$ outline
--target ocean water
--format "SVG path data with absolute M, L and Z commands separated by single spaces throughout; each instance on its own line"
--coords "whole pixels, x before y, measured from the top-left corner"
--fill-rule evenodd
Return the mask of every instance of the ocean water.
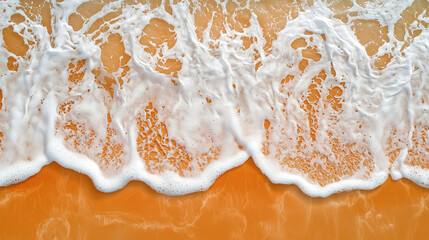
M 89 176 L 99 190 L 106 192 L 118 190 L 132 180 L 143 181 L 158 192 L 170 195 L 178 195 L 207 190 L 223 172 L 243 164 L 250 156 L 261 171 L 274 183 L 295 184 L 309 196 L 327 196 L 333 193 L 353 189 L 372 189 L 384 183 L 389 175 L 394 179 L 407 178 L 424 187 L 429 187 L 429 86 L 429 17 L 427 1 L 153 1 L 146 2 L 128 1 L 0 1 L 0 8 L 0 152 L 0 185 L 4 186 L 25 180 L 53 161 Z

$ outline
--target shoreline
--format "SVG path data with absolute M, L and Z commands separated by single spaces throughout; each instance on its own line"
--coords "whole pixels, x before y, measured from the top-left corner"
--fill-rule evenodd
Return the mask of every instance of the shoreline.
M 142 182 L 133 181 L 117 192 L 105 193 L 97 191 L 89 177 L 62 167 L 55 163 L 43 167 L 39 173 L 20 183 L 0 188 L 0 206 L 1 224 L 4 230 L 0 233 L 0 237 L 17 238 L 53 237 L 62 238 L 92 238 L 108 239 L 115 235 L 127 238 L 142 237 L 189 239 L 191 235 L 199 239 L 215 239 L 239 236 L 248 239 L 260 239 L 265 236 L 269 239 L 279 239 L 284 237 L 308 239 L 316 236 L 320 239 L 336 238 L 359 239 L 391 239 L 395 237 L 402 239 L 423 239 L 426 231 L 418 225 L 429 221 L 429 209 L 425 207 L 429 201 L 429 190 L 419 186 L 406 179 L 393 181 L 389 178 L 384 184 L 374 190 L 356 190 L 338 193 L 326 198 L 313 198 L 302 193 L 297 186 L 271 183 L 249 159 L 244 164 L 221 175 L 206 192 L 193 193 L 183 196 L 167 196 L 156 192 Z

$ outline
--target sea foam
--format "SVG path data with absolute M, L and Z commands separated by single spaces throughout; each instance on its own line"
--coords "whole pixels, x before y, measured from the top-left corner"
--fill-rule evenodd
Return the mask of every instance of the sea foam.
M 428 97 L 429 59 L 428 4 L 417 1 L 375 1 L 364 3 L 337 1 L 294 2 L 176 1 L 137 3 L 130 1 L 54 1 L 32 4 L 15 1 L 0 2 L 0 86 L 1 92 L 0 133 L 0 187 L 25 180 L 52 161 L 90 176 L 98 190 L 109 192 L 122 188 L 131 180 L 143 181 L 160 193 L 179 195 L 206 190 L 222 173 L 241 164 L 250 157 L 273 183 L 297 184 L 307 195 L 325 197 L 336 192 L 354 189 L 372 189 L 382 184 L 390 175 L 395 179 L 405 177 L 424 187 L 429 186 L 429 101 Z

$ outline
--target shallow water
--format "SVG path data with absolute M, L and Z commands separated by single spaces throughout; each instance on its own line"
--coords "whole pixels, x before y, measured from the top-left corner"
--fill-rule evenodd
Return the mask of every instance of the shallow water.
M 54 163 L 45 167 L 36 175 L 23 182 L 0 189 L 0 238 L 5 239 L 101 239 L 137 238 L 164 239 L 330 239 L 426 239 L 428 232 L 426 227 L 429 222 L 429 191 L 405 179 L 394 181 L 388 179 L 382 186 L 370 191 L 357 190 L 338 193 L 326 198 L 316 198 L 305 195 L 294 185 L 272 184 L 250 160 L 242 165 L 227 172 L 218 178 L 207 191 L 172 197 L 157 193 L 142 182 L 134 181 L 122 189 L 113 193 L 103 193 L 94 188 L 91 180 L 86 176 L 64 168 Z

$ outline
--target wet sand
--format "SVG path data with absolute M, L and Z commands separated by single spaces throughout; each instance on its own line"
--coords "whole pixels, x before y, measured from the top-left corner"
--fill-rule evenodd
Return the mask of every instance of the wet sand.
M 131 182 L 123 189 L 113 193 L 103 193 L 98 191 L 87 176 L 65 169 L 54 163 L 43 168 L 38 174 L 23 182 L 0 189 L 0 239 L 7 239 L 114 239 L 134 239 L 138 238 L 153 239 L 392 239 L 426 239 L 428 235 L 429 213 L 429 191 L 405 179 L 397 181 L 389 180 L 381 186 L 373 190 L 367 191 L 362 190 L 338 193 L 327 198 L 313 198 L 303 194 L 296 186 L 272 184 L 249 159 L 245 164 L 229 171 L 218 178 L 208 191 L 177 197 L 170 197 L 157 193 L 142 182 Z

